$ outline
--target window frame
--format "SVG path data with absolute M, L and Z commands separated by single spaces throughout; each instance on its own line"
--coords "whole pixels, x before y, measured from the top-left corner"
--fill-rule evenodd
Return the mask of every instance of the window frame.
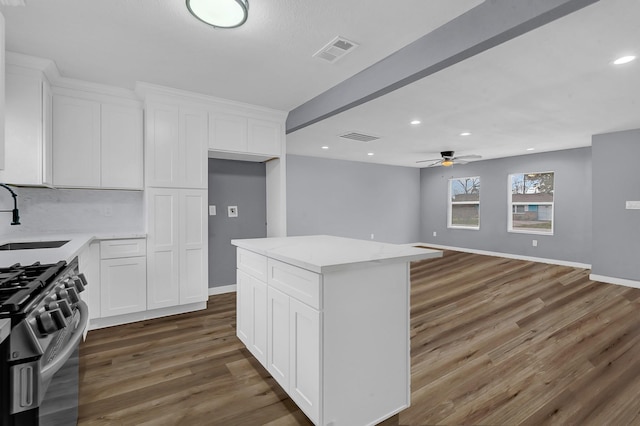
M 477 179 L 479 187 L 481 186 L 481 180 L 480 176 L 466 176 L 454 178 L 454 176 L 448 180 L 448 188 L 447 195 L 448 193 L 447 212 L 447 228 L 450 229 L 479 230 L 480 228 L 480 188 L 478 194 L 478 201 L 468 201 L 454 202 L 452 199 L 453 192 L 452 189 L 452 185 L 453 181 L 458 181 L 466 179 Z M 478 226 L 460 225 L 452 224 L 453 205 L 478 205 Z
M 555 209 L 556 187 L 556 175 L 555 171 L 544 171 L 542 172 L 523 172 L 509 173 L 508 178 L 507 192 L 508 200 L 508 217 L 507 232 L 512 233 L 553 236 L 555 232 Z M 512 196 L 513 176 L 520 175 L 526 176 L 532 174 L 553 174 L 553 201 L 549 202 L 537 202 L 534 204 L 530 202 L 512 202 Z M 523 214 L 529 211 L 529 205 L 544 206 L 551 206 L 551 228 L 547 231 L 540 231 L 529 228 L 514 228 L 513 224 L 514 206 L 517 210 L 517 206 L 523 206 L 524 208 L 522 213 L 515 213 L 518 214 Z

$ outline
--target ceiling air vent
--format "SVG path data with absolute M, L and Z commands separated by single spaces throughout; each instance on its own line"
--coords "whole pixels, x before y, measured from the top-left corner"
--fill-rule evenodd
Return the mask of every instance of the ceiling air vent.
M 333 63 L 360 45 L 341 37 L 339 35 L 313 55 L 313 56 L 327 61 Z
M 379 137 L 356 132 L 349 132 L 338 136 L 339 137 L 352 140 L 363 142 L 368 142 L 380 139 Z

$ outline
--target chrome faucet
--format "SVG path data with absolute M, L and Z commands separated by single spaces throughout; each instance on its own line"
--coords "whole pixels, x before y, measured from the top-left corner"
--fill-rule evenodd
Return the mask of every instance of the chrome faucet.
M 13 198 L 14 202 L 14 208 L 11 210 L 0 210 L 0 212 L 12 212 L 12 221 L 11 225 L 20 225 L 19 216 L 19 211 L 17 205 L 17 194 L 8 186 L 0 182 L 0 186 L 3 187 L 8 190 L 11 194 Z

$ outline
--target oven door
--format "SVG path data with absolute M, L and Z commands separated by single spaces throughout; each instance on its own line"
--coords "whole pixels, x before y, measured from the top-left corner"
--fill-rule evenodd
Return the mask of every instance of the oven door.
M 39 405 L 39 426 L 49 425 L 53 426 L 68 425 L 76 425 L 78 417 L 79 365 L 79 345 L 88 321 L 88 310 L 86 304 L 81 301 L 77 304 L 79 319 L 75 328 L 66 342 L 56 354 L 52 361 L 42 366 L 40 383 L 41 389 L 40 394 L 42 398 Z

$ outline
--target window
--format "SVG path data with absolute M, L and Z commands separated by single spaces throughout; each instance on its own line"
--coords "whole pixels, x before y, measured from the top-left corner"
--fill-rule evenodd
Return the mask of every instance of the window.
M 450 228 L 475 229 L 479 229 L 479 215 L 480 177 L 467 177 L 465 178 L 457 178 L 449 180 L 448 226 Z
M 510 208 L 508 231 L 545 234 L 553 234 L 554 187 L 554 172 L 543 172 L 541 173 L 525 173 L 513 174 L 509 176 L 510 189 L 509 196 L 509 210 Z

